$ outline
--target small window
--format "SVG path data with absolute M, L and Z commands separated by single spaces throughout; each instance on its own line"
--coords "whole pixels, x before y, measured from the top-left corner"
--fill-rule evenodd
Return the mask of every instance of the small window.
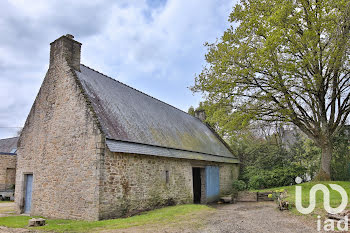
M 169 172 L 167 169 L 165 172 L 166 184 L 170 183 L 169 182 Z
M 16 153 L 17 152 L 17 148 L 13 148 L 15 149 L 12 149 L 10 153 Z

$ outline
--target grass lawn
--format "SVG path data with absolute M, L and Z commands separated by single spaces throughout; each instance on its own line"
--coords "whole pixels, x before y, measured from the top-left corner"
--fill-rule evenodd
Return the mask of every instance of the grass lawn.
M 344 188 L 348 195 L 350 201 L 350 182 L 342 181 L 330 181 L 324 182 L 309 182 L 300 184 L 302 187 L 302 203 L 303 207 L 309 207 L 309 194 L 312 187 L 316 184 L 322 184 L 326 185 L 329 189 L 330 193 L 330 203 L 331 207 L 338 207 L 341 203 L 341 195 L 336 191 L 330 188 L 328 184 L 337 184 Z M 292 212 L 298 215 L 303 215 L 299 213 L 295 207 L 295 186 L 287 186 L 285 187 L 281 187 L 262 190 L 257 191 L 271 191 L 283 189 L 287 191 L 288 195 L 286 200 L 293 205 Z M 316 206 L 315 210 L 310 214 L 315 216 L 322 215 L 327 214 L 323 207 L 323 195 L 322 191 L 316 191 Z M 349 203 L 347 208 L 349 208 Z
M 31 228 L 37 230 L 60 232 L 89 232 L 101 230 L 126 228 L 146 225 L 151 224 L 155 224 L 159 226 L 166 224 L 180 222 L 188 219 L 188 217 L 198 213 L 209 213 L 215 210 L 204 205 L 198 205 L 190 204 L 186 205 L 181 205 L 163 208 L 143 213 L 143 214 L 127 218 L 98 221 L 86 221 L 64 220 L 47 219 L 47 226 Z M 23 216 L 12 216 L 8 217 L 4 217 L 0 218 L 0 226 L 4 226 L 12 228 L 27 228 L 28 220 L 33 217 Z

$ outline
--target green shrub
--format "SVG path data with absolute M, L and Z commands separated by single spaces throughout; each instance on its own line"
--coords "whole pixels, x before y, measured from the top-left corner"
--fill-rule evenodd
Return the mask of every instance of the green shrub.
M 242 180 L 235 180 L 233 183 L 233 189 L 237 191 L 242 191 L 247 189 L 247 187 L 246 183 Z
M 262 176 L 258 175 L 254 175 L 249 178 L 248 187 L 251 189 L 261 189 L 267 186 L 266 183 L 266 181 Z
M 248 180 L 247 184 L 249 189 L 263 189 L 267 188 L 283 186 L 287 186 L 295 183 L 295 178 L 298 176 L 303 176 L 307 171 L 305 168 L 299 165 L 291 165 L 287 167 L 277 167 L 270 170 L 258 169 L 254 167 L 246 167 L 245 172 L 246 173 L 242 175 Z

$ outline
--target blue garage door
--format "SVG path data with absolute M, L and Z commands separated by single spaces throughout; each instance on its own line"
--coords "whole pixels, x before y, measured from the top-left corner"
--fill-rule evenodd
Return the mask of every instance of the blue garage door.
M 219 167 L 215 166 L 206 166 L 205 173 L 206 171 L 206 196 L 207 202 L 211 202 L 217 200 L 219 197 L 220 188 L 219 175 Z

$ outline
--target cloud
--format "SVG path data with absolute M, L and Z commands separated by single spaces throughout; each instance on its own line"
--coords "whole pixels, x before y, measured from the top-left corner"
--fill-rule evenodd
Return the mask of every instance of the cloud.
M 166 102 L 185 110 L 191 105 L 196 105 L 201 97 L 194 95 L 186 88 L 193 84 L 194 74 L 200 72 L 204 62 L 204 55 L 206 50 L 202 44 L 206 41 L 214 42 L 228 26 L 227 19 L 233 5 L 233 1 L 223 0 L 216 1 L 208 0 L 167 0 L 138 0 L 70 1 L 66 0 L 56 1 L 41 0 L 33 2 L 26 0 L 0 1 L 0 79 L 0 126 L 22 126 L 32 105 L 48 67 L 49 53 L 49 43 L 65 33 L 73 34 L 77 40 L 83 43 L 82 52 L 82 63 L 87 65 Z M 0 128 L 0 138 L 14 134 L 16 130 L 10 133 L 8 129 Z

